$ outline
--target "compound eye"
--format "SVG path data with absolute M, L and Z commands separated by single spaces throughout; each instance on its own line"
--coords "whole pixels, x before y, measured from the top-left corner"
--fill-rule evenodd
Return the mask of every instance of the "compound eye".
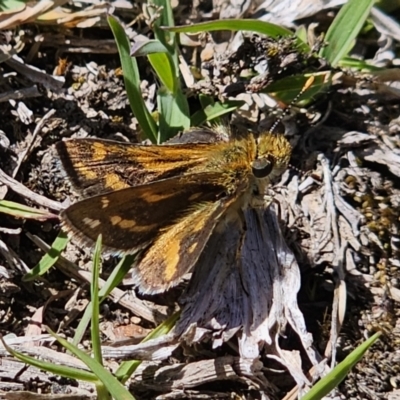
M 253 174 L 256 178 L 262 178 L 266 177 L 271 174 L 272 171 L 274 166 L 274 161 L 273 157 L 269 156 L 263 158 L 257 159 L 253 162 L 252 166 L 252 170 Z

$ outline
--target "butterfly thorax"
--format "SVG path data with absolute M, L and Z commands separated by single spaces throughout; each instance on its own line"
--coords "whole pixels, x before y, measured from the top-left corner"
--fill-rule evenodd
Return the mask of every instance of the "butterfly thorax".
M 233 195 L 243 197 L 242 203 L 247 203 L 252 196 L 263 195 L 267 187 L 273 179 L 280 175 L 287 167 L 291 153 L 291 147 L 285 136 L 266 133 L 257 137 L 251 134 L 230 141 L 226 143 L 220 143 L 215 146 L 215 151 L 209 154 L 209 158 L 205 165 L 201 165 L 201 172 L 207 172 L 215 175 L 216 182 L 223 185 L 226 189 L 226 195 L 230 196 Z

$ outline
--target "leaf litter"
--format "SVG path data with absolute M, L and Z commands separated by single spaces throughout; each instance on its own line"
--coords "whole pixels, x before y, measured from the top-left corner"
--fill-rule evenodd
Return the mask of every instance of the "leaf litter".
M 234 232 L 223 235 L 221 248 L 211 240 L 211 255 L 220 255 L 220 269 L 207 272 L 210 261 L 205 256 L 182 297 L 183 286 L 157 298 L 139 298 L 130 290 L 116 291 L 101 311 L 103 320 L 112 323 L 102 332 L 110 339 L 118 327 L 132 327 L 135 336 L 103 348 L 105 358 L 144 360 L 130 381 L 131 390 L 144 398 L 225 398 L 234 394 L 241 398 L 280 398 L 296 384 L 300 392 L 311 383 L 309 373 L 316 378 L 326 371 L 328 358 L 341 359 L 366 336 L 378 329 L 384 329 L 388 334 L 361 362 L 338 389 L 336 395 L 348 398 L 389 398 L 396 395 L 399 366 L 399 201 L 398 76 L 393 71 L 390 75 L 346 76 L 338 78 L 327 97 L 309 109 L 282 121 L 295 146 L 293 164 L 304 172 L 304 176 L 290 169 L 274 187 L 273 204 L 263 216 L 251 211 L 245 217 L 249 226 L 265 219 L 267 230 L 262 234 L 266 244 L 256 255 L 243 256 L 243 262 L 248 263 L 239 285 L 237 271 L 229 275 L 230 254 L 227 250 L 237 239 Z M 5 41 L 1 44 L 2 104 L 3 124 L 0 131 L 0 198 L 59 210 L 72 192 L 59 169 L 53 145 L 64 137 L 100 137 L 126 141 L 138 141 L 136 121 L 130 115 L 116 56 L 116 48 L 109 36 L 99 39 L 99 27 L 105 27 L 105 11 L 97 4 L 75 12 L 69 11 L 67 2 L 54 2 L 51 7 L 41 10 L 29 6 L 1 16 Z M 75 319 L 79 317 L 88 294 L 90 251 L 69 244 L 59 268 L 36 285 L 22 282 L 21 275 L 34 266 L 42 255 L 38 250 L 55 238 L 59 227 L 53 222 L 25 222 L 2 215 L 0 235 L 1 310 L 0 326 L 3 334 L 13 334 L 20 338 L 32 331 L 32 319 L 38 314 L 54 331 L 61 327 L 67 337 L 73 337 Z M 201 72 L 212 71 L 213 76 L 189 90 L 224 97 L 241 95 L 247 103 L 234 115 L 238 124 L 245 119 L 267 127 L 278 117 L 265 117 L 270 98 L 237 81 L 237 74 L 264 62 L 261 50 L 265 44 L 258 36 L 236 34 L 236 47 L 229 46 L 231 35 L 217 34 L 195 42 L 197 47 L 205 41 L 210 53 L 203 57 Z M 304 15 L 302 7 L 279 9 L 286 2 L 261 2 L 256 6 L 251 2 L 214 3 L 212 10 L 213 18 L 236 17 L 276 18 L 272 22 L 294 26 L 295 20 L 324 12 L 317 4 Z M 52 392 L 64 390 L 91 398 L 90 388 L 82 384 L 77 388 L 50 379 L 41 373 L 35 384 L 28 383 L 37 370 L 30 368 L 14 382 L 12 372 L 22 366 L 0 349 L 3 362 L 0 389 L 6 395 L 23 390 Z M 378 65 L 399 64 L 394 48 L 399 30 L 395 21 L 374 9 L 373 21 L 382 38 L 374 61 Z M 140 344 L 140 328 L 148 330 L 174 310 L 179 297 L 184 312 L 174 334 Z M 185 4 L 176 7 L 177 25 L 209 18 L 211 10 L 200 4 Z M 115 13 L 137 22 L 126 30 L 131 38 L 149 31 L 136 8 L 114 2 Z M 240 285 L 253 288 L 246 308 L 235 298 L 218 305 L 214 291 L 229 292 Z M 50 359 L 46 334 L 27 338 L 26 352 L 34 342 L 37 356 Z M 301 71 L 301 62 L 283 52 L 278 64 L 288 76 Z M 150 109 L 155 107 L 155 83 L 153 77 L 145 72 L 142 87 Z M 238 54 L 245 49 L 251 54 L 251 65 L 242 64 Z M 264 74 L 258 87 L 266 85 L 277 76 Z M 184 47 L 186 63 L 198 49 Z M 111 271 L 114 261 L 105 261 L 105 272 Z M 266 259 L 268 276 L 258 267 Z M 61 28 L 82 27 L 81 34 Z M 66 297 L 57 295 L 47 304 L 53 293 L 67 293 Z M 279 48 L 290 47 L 290 43 L 281 41 Z M 308 67 L 318 69 L 314 59 Z M 262 239 L 249 236 L 251 243 Z M 330 2 L 330 8 L 344 2 Z M 10 31 L 18 24 L 20 31 Z M 50 26 L 40 25 L 45 19 Z M 50 16 L 42 13 L 50 9 Z

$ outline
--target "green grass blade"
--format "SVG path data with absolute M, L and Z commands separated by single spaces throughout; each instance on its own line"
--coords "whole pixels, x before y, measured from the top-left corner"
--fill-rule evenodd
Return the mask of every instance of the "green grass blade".
M 177 79 L 175 75 L 175 68 L 172 60 L 170 54 L 160 53 L 155 54 L 149 54 L 148 57 L 149 61 L 161 82 L 172 94 L 176 94 L 179 85 Z
M 119 285 L 131 268 L 135 258 L 133 255 L 128 255 L 121 259 L 108 278 L 106 282 L 99 292 L 99 300 L 100 304 L 106 299 L 113 289 Z M 91 320 L 92 314 L 92 306 L 90 302 L 85 310 L 83 315 L 75 332 L 74 338 L 72 343 L 75 345 L 78 345 L 82 339 Z
M 164 66 L 169 68 L 175 79 L 175 85 L 174 90 L 169 90 L 176 95 L 181 89 L 180 84 L 178 50 L 177 38 L 175 33 L 161 29 L 160 26 L 165 25 L 170 27 L 174 27 L 174 22 L 173 13 L 170 0 L 150 0 L 148 4 L 153 4 L 162 10 L 161 13 L 160 18 L 155 21 L 153 28 L 155 36 L 168 50 L 168 54 L 169 58 L 168 63 Z
M 359 33 L 366 20 L 375 1 L 376 0 L 349 0 L 340 10 L 329 28 L 325 38 L 328 45 L 321 49 L 320 56 L 324 58 L 334 67 L 336 67 L 341 59 L 348 54 L 352 47 L 355 39 Z
M 171 316 L 146 336 L 141 342 L 144 342 L 160 337 L 169 333 L 176 323 L 181 313 L 177 312 Z M 123 362 L 115 373 L 116 377 L 123 383 L 127 381 L 140 364 L 142 362 L 138 360 L 127 361 Z
M 155 21 L 153 30 L 156 38 L 164 44 L 168 49 L 174 63 L 177 74 L 176 76 L 178 77 L 179 66 L 178 53 L 177 41 L 176 34 L 172 32 L 161 29 L 160 26 L 174 27 L 175 24 L 170 0 L 151 0 L 148 2 L 162 8 L 160 19 Z
M 131 56 L 136 57 L 143 56 L 147 56 L 153 68 L 162 84 L 167 87 L 170 92 L 175 93 L 177 88 L 177 82 L 174 64 L 167 48 L 158 40 L 150 40 L 148 41 L 144 41 L 140 43 L 136 43 L 131 50 Z
M 92 307 L 91 330 L 92 347 L 93 351 L 94 358 L 99 364 L 103 365 L 101 347 L 99 325 L 100 327 L 99 318 L 99 304 L 100 306 L 99 297 L 99 282 L 101 263 L 101 253 L 102 235 L 100 234 L 97 239 L 93 255 L 92 277 L 91 286 L 91 303 Z
M 47 211 L 37 209 L 27 206 L 15 202 L 4 200 L 0 200 L 0 213 L 4 213 L 13 216 L 26 219 L 31 219 L 35 220 L 44 221 L 54 218 L 58 218 L 58 216 Z
M 381 334 L 381 332 L 377 332 L 377 333 L 360 345 L 353 351 L 327 375 L 315 384 L 305 396 L 303 396 L 301 400 L 317 400 L 321 399 L 327 395 L 343 381 L 349 372 L 354 366 L 361 359 L 365 353 L 377 340 Z
M 179 67 L 177 36 L 174 32 L 160 29 L 160 25 L 174 26 L 173 14 L 170 0 L 150 0 L 149 5 L 154 4 L 161 12 L 160 17 L 156 19 L 153 28 L 155 36 L 168 50 L 168 54 L 163 55 L 157 54 L 148 55 L 151 64 L 164 86 L 159 89 L 158 94 L 159 128 L 159 132 L 158 143 L 162 143 L 182 131 L 190 128 L 190 113 L 187 99 L 182 89 Z
M 28 273 L 23 276 L 22 281 L 27 282 L 35 279 L 40 276 L 44 275 L 51 267 L 55 265 L 60 256 L 62 252 L 66 247 L 69 241 L 67 234 L 62 231 L 60 231 L 57 237 L 53 243 L 49 251 L 44 255 L 36 266 Z
M 178 91 L 175 95 L 164 88 L 160 88 L 158 94 L 159 123 L 159 130 L 160 134 L 158 142 L 162 143 L 176 135 L 178 133 L 188 129 L 190 126 L 189 107 L 186 98 L 182 92 Z
M 195 33 L 207 31 L 229 30 L 230 31 L 248 31 L 260 33 L 274 38 L 283 37 L 288 37 L 293 36 L 293 32 L 287 29 L 274 24 L 262 21 L 246 19 L 239 19 L 231 20 L 227 19 L 225 20 L 220 20 L 200 23 L 176 27 L 163 27 L 163 29 L 173 32 L 184 33 Z
M 301 26 L 297 28 L 295 35 L 296 33 L 296 35 L 303 43 L 309 45 L 307 44 L 308 40 L 307 35 L 307 30 L 305 26 L 303 25 L 301 25 Z
M 22 11 L 25 6 L 26 8 L 26 1 L 20 0 L 5 0 L 0 2 L 0 11 L 13 11 L 18 12 Z
M 109 276 L 104 286 L 100 289 L 99 294 L 101 302 L 108 297 L 112 290 L 120 284 L 130 270 L 133 264 L 135 259 L 135 255 L 128 255 L 123 257 L 117 265 Z
M 30 356 L 26 355 L 14 350 L 5 343 L 4 339 L 0 337 L 0 338 L 6 350 L 13 356 L 24 363 L 56 375 L 92 383 L 98 383 L 98 378 L 93 373 L 79 369 L 60 365 L 47 362 L 42 360 L 38 360 Z
M 76 330 L 75 331 L 74 337 L 72 343 L 72 344 L 77 346 L 81 341 L 84 336 L 87 329 L 91 321 L 93 309 L 92 304 L 93 303 L 89 302 L 82 317 Z
M 116 18 L 112 16 L 108 16 L 108 22 L 110 26 L 117 44 L 123 71 L 125 86 L 132 111 L 145 135 L 149 139 L 155 144 L 157 141 L 157 126 L 151 114 L 145 105 L 140 88 L 140 78 L 136 60 L 130 56 L 130 46 L 129 41 L 125 33 L 123 28 Z
M 162 7 L 163 11 L 161 15 L 161 20 L 160 20 L 158 25 L 164 25 L 172 27 L 175 23 L 174 22 L 173 13 L 170 0 L 151 0 L 148 2 L 156 5 L 160 7 Z M 169 41 L 172 38 L 166 37 Z
M 145 342 L 162 336 L 168 334 L 175 325 L 180 316 L 180 312 L 176 312 L 168 318 L 157 327 L 148 334 L 143 340 L 143 342 Z
M 223 103 L 217 102 L 210 104 L 194 113 L 191 118 L 191 126 L 199 126 L 203 124 L 207 121 L 210 121 L 220 117 L 231 112 L 235 111 L 238 107 L 242 106 L 245 102 L 240 100 L 229 100 Z
M 377 67 L 368 63 L 367 61 L 354 58 L 350 57 L 344 57 L 339 61 L 338 65 L 339 67 L 348 68 L 354 68 L 358 70 L 358 71 L 369 72 L 381 71 L 382 69 L 381 67 Z
M 160 41 L 156 40 L 150 40 L 146 41 L 144 40 L 139 42 L 139 41 L 132 46 L 130 55 L 134 57 L 148 56 L 149 54 L 160 53 L 168 53 L 168 50 Z
M 308 74 L 304 75 L 299 75 L 286 77 L 267 86 L 262 92 L 272 94 L 277 99 L 286 104 L 290 104 L 292 101 L 301 91 L 311 75 Z M 331 74 L 328 70 L 324 72 L 316 73 L 312 74 L 314 80 L 312 84 L 303 94 L 297 102 L 297 104 L 306 102 L 307 103 L 315 98 L 316 95 L 322 92 L 326 92 L 331 86 Z
M 123 400 L 133 400 L 135 399 L 123 385 L 107 370 L 96 360 L 91 357 L 81 350 L 64 339 L 57 335 L 53 332 L 49 330 L 49 333 L 56 338 L 59 343 L 83 362 L 96 376 L 103 384 L 106 389 L 110 392 L 114 399 Z

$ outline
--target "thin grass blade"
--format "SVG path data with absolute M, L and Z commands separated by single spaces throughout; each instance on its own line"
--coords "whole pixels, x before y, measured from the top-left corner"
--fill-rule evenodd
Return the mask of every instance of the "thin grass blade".
M 183 93 L 179 90 L 175 95 L 164 88 L 160 88 L 158 94 L 159 122 L 159 128 L 160 135 L 158 139 L 158 143 L 163 143 L 180 132 L 189 129 L 190 125 L 190 113 L 187 100 Z
M 121 259 L 108 278 L 105 284 L 99 291 L 99 300 L 100 304 L 106 299 L 113 289 L 119 285 L 122 281 L 131 268 L 135 258 L 133 255 L 129 255 Z M 81 341 L 91 320 L 92 316 L 92 306 L 89 302 L 81 319 L 77 328 L 72 343 L 77 346 Z
M 222 30 L 237 31 L 250 31 L 266 35 L 274 38 L 283 37 L 288 37 L 293 36 L 293 32 L 287 29 L 277 25 L 263 21 L 247 19 L 237 19 L 231 20 L 227 19 L 225 20 L 220 20 L 200 23 L 176 27 L 163 27 L 163 29 L 173 32 L 182 33 L 192 33 L 216 31 Z
M 135 399 L 125 387 L 107 370 L 97 361 L 81 350 L 56 334 L 50 330 L 48 330 L 51 335 L 55 337 L 60 344 L 82 361 L 95 375 L 98 378 L 97 385 L 99 380 L 115 399 L 122 400 L 133 400 Z
M 234 111 L 246 102 L 239 100 L 229 100 L 223 103 L 219 102 L 215 102 L 214 104 L 210 104 L 194 113 L 191 118 L 191 126 L 200 126 L 206 122 L 214 120 Z
M 100 335 L 100 331 L 99 329 L 100 325 L 99 320 L 99 287 L 98 283 L 100 274 L 101 262 L 101 253 L 102 235 L 100 234 L 97 239 L 93 255 L 92 279 L 91 284 L 91 303 L 92 307 L 91 330 L 92 347 L 93 351 L 94 358 L 99 364 L 103 365 L 102 358 Z
M 355 364 L 361 360 L 365 353 L 378 339 L 382 332 L 377 332 L 377 333 L 360 345 L 353 351 L 327 375 L 315 384 L 305 396 L 303 396 L 301 400 L 317 400 L 321 399 L 327 395 L 343 381 Z
M 53 374 L 67 378 L 79 380 L 92 383 L 98 383 L 98 379 L 95 374 L 91 372 L 47 362 L 42 360 L 38 360 L 32 357 L 16 351 L 5 343 L 4 339 L 0 337 L 1 342 L 7 351 L 13 356 L 24 363 L 35 367 Z
M 171 331 L 175 325 L 181 313 L 177 312 L 171 316 L 146 336 L 141 342 L 145 342 L 165 335 Z M 127 381 L 135 370 L 136 370 L 142 361 L 136 360 L 132 360 L 123 362 L 115 373 L 116 377 L 123 383 Z
M 355 39 L 359 33 L 369 15 L 375 0 L 349 0 L 340 10 L 328 30 L 325 39 L 327 46 L 321 49 L 320 56 L 324 58 L 334 67 L 336 67 L 342 58 L 347 55 L 353 46 Z
M 0 200 L 0 213 L 4 213 L 15 217 L 34 220 L 45 221 L 49 219 L 58 218 L 58 216 L 45 210 L 40 210 L 14 202 L 5 200 Z
M 28 273 L 23 276 L 22 281 L 25 282 L 31 281 L 35 279 L 40 276 L 44 275 L 51 267 L 55 265 L 60 256 L 62 252 L 66 247 L 69 241 L 68 235 L 61 230 L 53 243 L 49 251 L 44 255 L 36 266 Z
M 262 92 L 272 94 L 277 99 L 286 104 L 290 104 L 293 99 L 299 94 L 310 77 L 309 73 L 304 75 L 299 75 L 287 77 L 268 85 Z M 307 103 L 313 100 L 319 94 L 327 91 L 331 85 L 331 73 L 328 71 L 311 75 L 314 77 L 312 85 L 304 93 L 297 102 L 298 104 Z
M 130 56 L 130 44 L 123 28 L 116 18 L 112 16 L 108 16 L 108 22 L 114 35 L 115 40 L 117 44 L 123 71 L 125 86 L 132 111 L 137 119 L 140 126 L 143 131 L 144 135 L 154 143 L 157 143 L 157 126 L 145 104 L 140 88 L 140 77 L 136 60 Z

